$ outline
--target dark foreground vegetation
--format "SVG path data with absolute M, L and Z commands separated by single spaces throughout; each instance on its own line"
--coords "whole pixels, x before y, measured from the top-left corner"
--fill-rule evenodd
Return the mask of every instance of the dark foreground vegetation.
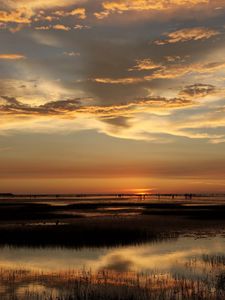
M 105 270 L 94 272 L 82 270 L 56 273 L 48 273 L 23 270 L 13 270 L 1 269 L 0 274 L 1 287 L 0 296 L 5 295 L 0 299 L 9 300 L 103 300 L 181 300 L 200 300 L 204 299 L 215 300 L 221 300 L 225 299 L 225 279 L 224 266 L 213 266 L 209 263 L 205 261 L 205 266 L 209 266 L 210 272 L 198 278 L 185 278 L 175 274 L 159 274 L 155 272 L 148 274 L 142 274 L 130 272 L 125 273 L 121 273 Z

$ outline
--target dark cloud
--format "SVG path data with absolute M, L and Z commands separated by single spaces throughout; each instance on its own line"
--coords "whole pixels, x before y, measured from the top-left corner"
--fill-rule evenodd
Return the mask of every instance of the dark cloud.
M 6 103 L 0 106 L 0 113 L 5 113 L 3 112 L 14 114 L 14 115 L 21 114 L 30 114 L 28 115 L 36 114 L 45 115 L 58 114 L 62 114 L 71 111 L 75 111 L 79 108 L 81 107 L 81 99 L 62 100 L 49 102 L 43 105 L 37 106 L 31 106 L 23 103 L 14 98 L 4 96 L 0 97 L 7 102 Z
M 122 117 L 110 118 L 102 118 L 101 120 L 106 123 L 113 126 L 125 128 L 129 128 L 130 127 L 129 120 L 132 118 L 126 117 L 120 116 Z
M 115 105 L 99 106 L 85 105 L 85 102 L 90 99 L 84 98 L 80 98 L 47 102 L 45 104 L 37 106 L 25 104 L 12 97 L 2 96 L 3 102 L 0 106 L 0 114 L 5 114 L 3 113 L 11 114 L 16 116 L 21 114 L 24 115 L 50 115 L 48 116 L 60 115 L 63 117 L 71 117 L 70 113 L 75 112 L 73 113 L 90 114 L 95 115 L 100 117 L 107 117 L 102 120 L 107 123 L 123 127 L 128 127 L 127 121 L 130 119 L 126 117 L 125 118 L 124 114 L 133 114 L 142 111 L 142 112 L 149 111 L 156 109 L 163 109 L 165 108 L 170 109 L 184 107 L 189 106 L 194 104 L 191 100 L 180 98 L 173 98 L 169 99 L 160 97 L 153 97 L 139 98 L 126 103 L 122 103 Z
M 41 106 L 40 107 L 40 108 L 49 112 L 66 111 L 72 111 L 76 110 L 81 107 L 81 99 L 72 99 L 70 100 L 63 100 L 59 101 L 49 102 Z
M 189 85 L 184 88 L 180 93 L 181 96 L 190 97 L 204 97 L 208 95 L 212 94 L 216 92 L 216 87 L 212 85 L 208 84 L 195 84 L 193 85 Z

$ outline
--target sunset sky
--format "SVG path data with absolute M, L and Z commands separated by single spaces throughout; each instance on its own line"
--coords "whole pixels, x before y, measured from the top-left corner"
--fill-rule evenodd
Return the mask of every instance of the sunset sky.
M 0 0 L 0 192 L 30 193 L 121 192 L 151 191 L 156 192 L 225 192 L 225 0 L 44 0 Z

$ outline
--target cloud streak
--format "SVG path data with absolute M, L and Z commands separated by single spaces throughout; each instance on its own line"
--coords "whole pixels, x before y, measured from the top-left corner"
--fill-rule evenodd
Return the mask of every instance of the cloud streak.
M 174 138 L 204 139 L 214 143 L 223 143 L 225 139 L 224 131 L 217 132 L 212 128 L 225 128 L 225 124 L 224 109 L 225 105 L 223 99 L 218 104 L 218 99 L 222 99 L 223 92 L 210 85 L 198 84 L 184 87 L 176 98 L 148 97 L 117 105 L 100 106 L 94 105 L 85 105 L 88 99 L 77 98 L 77 99 L 53 101 L 37 106 L 31 106 L 23 103 L 14 98 L 7 97 L 5 96 L 1 97 L 0 113 L 4 118 L 4 122 L 0 123 L 2 132 L 6 131 L 21 130 L 35 127 L 36 131 L 66 130 L 66 128 L 73 130 L 95 129 L 108 135 L 125 139 L 130 139 L 161 142 L 167 142 Z M 208 100 L 213 104 L 208 108 Z M 207 100 L 205 103 L 203 99 Z
M 168 65 L 164 64 L 158 65 L 151 62 L 149 65 L 145 60 L 140 62 L 135 66 L 128 71 L 138 70 L 139 71 L 154 71 L 150 75 L 146 75 L 137 77 L 110 78 L 96 78 L 92 80 L 95 82 L 101 84 L 107 84 L 118 85 L 116 84 L 126 85 L 137 84 L 137 83 L 150 81 L 158 79 L 173 79 L 181 77 L 192 74 L 212 74 L 225 69 L 225 62 L 223 61 L 214 62 L 206 63 L 181 64 L 176 64 L 178 63 Z
M 167 10 L 171 8 L 173 8 L 177 6 L 180 7 L 185 6 L 189 7 L 194 6 L 200 4 L 207 4 L 210 2 L 207 0 L 193 0 L 189 1 L 183 0 L 185 1 L 175 0 L 168 0 L 170 1 L 162 0 L 157 1 L 151 0 L 138 0 L 140 1 L 132 0 L 127 0 L 123 1 L 121 0 L 117 0 L 115 1 L 107 1 L 103 2 L 103 8 L 107 11 L 114 12 L 135 11 L 139 11 L 160 10 Z
M 74 118 L 78 114 L 91 114 L 102 117 L 107 116 L 111 117 L 114 116 L 121 116 L 124 114 L 132 114 L 134 113 L 149 110 L 147 111 L 152 111 L 160 109 L 174 109 L 189 106 L 194 104 L 192 100 L 188 100 L 183 98 L 179 98 L 169 99 L 158 97 L 150 97 L 136 100 L 125 104 L 102 106 L 92 106 L 90 105 L 86 106 L 83 104 L 86 99 L 80 99 L 80 98 L 68 100 L 61 100 L 49 102 L 45 104 L 37 106 L 33 106 L 25 104 L 12 97 L 2 96 L 0 104 L 0 114 L 11 114 L 15 116 L 20 115 L 47 115 L 51 116 L 58 115 L 67 116 L 71 117 L 71 112 L 74 112 Z
M 221 33 L 219 31 L 207 28 L 201 27 L 197 27 L 193 28 L 186 28 L 166 34 L 165 34 L 168 38 L 164 40 L 156 40 L 154 43 L 157 45 L 163 45 L 176 43 L 181 42 L 193 41 L 206 40 L 215 36 L 217 36 Z
M 16 60 L 25 59 L 26 57 L 24 55 L 20 54 L 0 54 L 0 60 Z

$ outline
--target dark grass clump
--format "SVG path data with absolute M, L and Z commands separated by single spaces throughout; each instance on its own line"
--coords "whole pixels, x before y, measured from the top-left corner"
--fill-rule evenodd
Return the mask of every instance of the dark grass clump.
M 143 227 L 131 227 L 128 223 L 127 227 L 125 223 L 122 227 L 119 223 L 111 222 L 102 223 L 83 223 L 75 225 L 56 225 L 40 226 L 36 225 L 26 226 L 15 226 L 4 228 L 0 228 L 0 245 L 35 247 L 47 247 L 51 246 L 60 247 L 73 247 L 77 248 L 86 247 L 106 247 L 126 245 L 132 245 L 150 241 L 152 242 L 156 242 L 172 238 L 176 238 L 178 235 L 174 233 L 170 233 L 164 234 L 159 232 L 155 232 L 150 229 Z

